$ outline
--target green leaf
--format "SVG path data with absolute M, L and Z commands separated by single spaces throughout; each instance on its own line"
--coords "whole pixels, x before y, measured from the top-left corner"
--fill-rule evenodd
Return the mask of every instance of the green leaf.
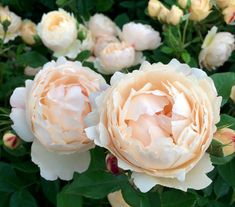
M 16 157 L 23 156 L 27 154 L 28 154 L 28 153 L 24 145 L 21 145 L 15 149 L 10 149 L 4 146 L 4 150 L 11 155 Z
M 14 192 L 20 189 L 23 185 L 19 178 L 17 176 L 15 172 L 12 167 L 8 164 L 1 162 L 0 163 L 0 191 L 7 192 Z
M 45 196 L 51 203 L 56 204 L 56 198 L 57 194 L 59 191 L 59 180 L 53 181 L 48 181 L 42 178 L 41 177 L 41 182 L 42 190 Z
M 108 173 L 104 171 L 88 171 L 78 176 L 74 180 L 67 188 L 65 192 L 73 195 L 84 196 L 89 198 L 98 199 L 104 198 L 108 193 L 116 191 L 120 189 L 122 184 L 126 182 L 127 182 L 127 177 L 123 175 L 120 175 L 116 176 L 110 173 Z
M 91 152 L 91 162 L 89 167 L 88 170 L 89 171 L 102 170 L 106 168 L 105 159 L 105 155 L 106 157 L 104 149 L 97 146 L 89 152 Z
M 49 61 L 48 60 L 48 59 L 39 53 L 35 51 L 29 51 L 31 52 L 27 52 L 23 54 L 19 57 L 18 58 L 18 63 L 23 65 L 26 66 L 37 67 L 42 66 Z
M 137 207 L 150 207 L 155 206 L 160 207 L 161 205 L 160 198 L 158 192 L 154 192 L 142 193 L 136 190 L 128 183 L 122 186 L 122 194 L 124 199 L 130 206 Z
M 95 0 L 96 8 L 97 12 L 103 12 L 107 11 L 111 9 L 113 4 L 114 4 L 114 1 L 112 0 Z
M 220 175 L 227 184 L 232 187 L 235 188 L 235 178 L 234 174 L 235 166 L 235 159 L 232 160 L 232 161 L 224 165 L 219 165 L 218 167 L 218 171 Z
M 11 196 L 10 203 L 9 207 L 37 207 L 37 204 L 34 198 L 29 192 L 25 190 L 21 190 L 21 191 L 16 192 Z
M 4 207 L 7 206 L 9 206 L 10 194 L 11 193 L 1 192 L 0 190 L 0 205 Z
M 189 53 L 187 52 L 183 52 L 181 55 L 182 60 L 186 63 L 189 63 L 191 61 L 191 57 Z
M 196 203 L 197 199 L 198 199 L 196 195 L 188 192 L 188 193 L 183 192 L 178 190 L 171 190 L 164 192 L 162 195 L 162 207 L 193 207 Z
M 161 49 L 162 52 L 166 54 L 172 54 L 173 53 L 173 49 L 169 47 L 165 46 L 164 45 Z
M 222 114 L 220 117 L 220 121 L 217 125 L 218 128 L 222 128 L 227 127 L 232 129 L 235 130 L 235 118 L 226 114 Z
M 89 50 L 85 50 L 85 51 L 80 52 L 76 58 L 76 60 L 82 62 L 89 58 L 91 56 L 91 52 Z
M 227 194 L 229 190 L 229 186 L 223 181 L 225 180 L 222 180 L 222 178 L 218 176 L 214 183 L 214 191 L 217 197 L 218 198 L 222 197 Z
M 74 207 L 75 203 L 76 205 L 76 207 L 82 207 L 82 197 L 77 195 L 69 194 L 63 191 L 61 192 L 57 195 L 57 207 Z
M 224 157 L 219 157 L 212 155 L 210 155 L 211 160 L 213 164 L 218 165 L 223 165 L 229 162 L 235 157 L 235 153 L 232 154 Z
M 14 167 L 16 169 L 25 173 L 35 173 L 39 171 L 39 169 L 34 163 L 27 161 L 26 162 L 16 163 L 12 163 L 12 167 Z
M 227 73 L 217 73 L 212 75 L 211 78 L 212 78 L 214 82 L 219 95 L 223 97 L 223 100 L 222 105 L 224 105 L 230 97 L 231 89 L 235 82 L 235 73 L 229 72 L 225 72 Z
M 114 21 L 115 21 L 115 22 L 120 28 L 125 24 L 129 22 L 130 20 L 127 14 L 125 13 L 121 13 L 123 14 L 120 14 L 116 17 Z

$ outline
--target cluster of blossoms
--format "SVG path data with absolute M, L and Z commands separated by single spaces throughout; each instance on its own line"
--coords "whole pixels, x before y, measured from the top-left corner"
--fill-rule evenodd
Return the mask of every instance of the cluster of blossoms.
M 79 23 L 73 15 L 62 9 L 44 14 L 37 26 L 29 20 L 23 21 L 6 7 L 0 7 L 0 37 L 6 43 L 19 35 L 28 44 L 35 44 L 35 35 L 41 38 L 43 44 L 53 52 L 53 56 L 58 57 L 57 61 L 51 61 L 38 70 L 34 80 L 26 80 L 25 87 L 16 88 L 10 98 L 12 127 L 21 139 L 27 142 L 32 142 L 31 151 L 32 161 L 39 166 L 41 176 L 48 180 L 72 180 L 74 172 L 83 172 L 87 170 L 91 160 L 89 150 L 97 146 L 107 149 L 112 154 L 106 158 L 108 169 L 116 174 L 129 169 L 134 184 L 142 192 L 148 192 L 156 185 L 161 185 L 186 191 L 190 188 L 198 190 L 206 187 L 212 182 L 206 174 L 214 169 L 207 150 L 211 143 L 213 137 L 224 145 L 224 156 L 235 152 L 235 145 L 234 130 L 226 129 L 216 131 L 216 125 L 219 121 L 220 107 L 222 98 L 218 96 L 212 79 L 200 69 L 192 68 L 173 59 L 170 63 L 165 65 L 161 63 L 151 64 L 144 59 L 143 50 L 154 50 L 161 45 L 160 34 L 149 25 L 132 22 L 123 25 L 122 30 L 109 18 L 101 14 L 96 14 L 90 18 L 88 22 Z M 151 16 L 165 23 L 175 25 L 180 23 L 186 8 L 190 13 L 189 20 L 200 21 L 208 16 L 212 7 L 210 1 L 178 1 L 179 7 L 175 5 L 169 10 L 159 0 L 149 0 L 148 11 Z M 199 57 L 200 66 L 209 69 L 214 69 L 224 64 L 235 48 L 235 41 L 233 35 L 227 32 L 217 32 L 217 28 L 213 27 L 205 38 Z M 77 61 L 72 61 L 83 50 L 90 50 L 92 55 L 90 58 L 98 72 L 94 71 Z M 6 133 L 4 139 L 4 145 L 10 148 L 14 148 L 20 144 L 20 140 L 13 133 Z M 108 196 L 110 203 L 121 203 L 125 206 L 121 193 L 117 192 Z M 126 74 L 120 72 L 121 70 L 140 64 L 139 69 Z M 113 74 L 109 86 L 101 74 Z M 232 87 L 231 99 L 235 101 L 235 87 Z M 218 4 L 225 10 L 231 6 L 221 6 L 218 0 Z M 9 23 L 6 30 L 4 24 Z
M 24 42 L 30 45 L 34 44 L 36 42 L 34 36 L 35 38 L 36 32 L 36 24 L 31 21 L 26 19 L 22 21 L 22 19 L 17 15 L 13 12 L 11 12 L 7 6 L 3 8 L 0 4 L 0 39 L 2 39 L 4 43 L 8 43 L 9 41 L 14 40 L 17 36 L 21 36 Z
M 208 0 L 178 0 L 177 2 L 178 6 L 174 5 L 169 9 L 165 6 L 158 0 L 150 0 L 148 6 L 148 12 L 151 17 L 156 18 L 160 21 L 164 23 L 176 25 L 179 24 L 184 14 L 189 14 L 189 19 L 193 21 L 201 21 L 203 20 L 211 13 L 212 9 L 212 1 Z M 216 6 L 218 6 L 222 11 L 223 16 L 224 14 L 224 20 L 227 24 L 231 24 L 234 22 L 235 18 L 235 1 L 233 0 L 215 0 Z

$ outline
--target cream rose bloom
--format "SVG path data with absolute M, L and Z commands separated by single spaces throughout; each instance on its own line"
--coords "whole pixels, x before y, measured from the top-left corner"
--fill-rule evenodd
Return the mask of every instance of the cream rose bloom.
M 36 24 L 34 23 L 30 20 L 24 20 L 22 23 L 20 30 L 20 35 L 24 42 L 30 45 L 32 45 L 36 43 L 35 38 L 35 37 L 37 34 L 36 28 Z
M 40 170 L 41 176 L 48 180 L 55 180 L 59 177 L 60 179 L 67 180 L 72 179 L 74 172 L 83 172 L 89 167 L 90 157 L 89 149 L 94 147 L 93 142 L 88 139 L 84 131 L 85 124 L 83 120 L 86 115 L 91 111 L 91 104 L 88 98 L 92 93 L 96 93 L 105 86 L 105 82 L 102 76 L 87 68 L 82 66 L 80 62 L 71 62 L 61 57 L 56 62 L 52 61 L 44 65 L 43 69 L 36 75 L 33 81 L 27 79 L 25 87 L 16 88 L 11 97 L 10 102 L 12 109 L 10 116 L 14 124 L 11 126 L 24 141 L 33 142 L 31 151 L 32 161 L 39 166 Z
M 153 50 L 160 46 L 161 42 L 161 40 L 159 32 L 155 31 L 150 25 L 146 25 L 139 23 L 129 22 L 131 23 L 128 23 L 123 26 L 122 33 L 121 38 L 122 36 L 122 40 L 131 45 L 137 50 L 139 51 L 148 50 Z
M 235 2 L 233 5 L 229 5 L 228 7 L 224 9 L 222 13 L 223 13 L 224 17 L 224 21 L 228 24 L 233 24 L 235 20 Z
M 117 36 L 118 32 L 118 29 L 114 22 L 108 17 L 102 14 L 95 14 L 95 15 L 91 17 L 88 23 L 88 27 L 92 34 L 95 38 L 102 36 Z
M 144 62 L 140 69 L 128 74 L 123 74 L 119 72 L 115 73 L 111 80 L 111 87 L 95 99 L 96 103 L 96 107 L 88 115 L 85 121 L 89 127 L 85 129 L 87 136 L 94 141 L 96 145 L 106 148 L 118 159 L 118 166 L 125 170 L 131 170 L 134 184 L 143 192 L 147 192 L 157 184 L 186 191 L 189 187 L 197 190 L 207 187 L 211 182 L 206 173 L 210 172 L 213 168 L 209 155 L 205 153 L 211 142 L 216 128 L 215 124 L 219 121 L 220 106 L 222 98 L 217 96 L 217 92 L 213 82 L 202 70 L 188 67 L 188 65 L 179 63 L 177 60 L 172 60 L 167 66 L 160 63 L 151 65 L 150 63 Z
M 168 24 L 176 25 L 180 23 L 181 19 L 182 18 L 184 14 L 182 10 L 178 7 L 174 5 L 173 5 L 170 11 L 170 15 L 168 15 L 166 20 Z
M 8 43 L 11 40 L 13 40 L 19 35 L 20 31 L 19 32 L 21 25 L 22 21 L 20 17 L 15 14 L 16 13 L 11 12 L 7 6 L 5 7 L 0 6 L 0 19 L 1 23 L 7 20 L 11 23 L 10 24 L 8 28 L 6 35 L 5 33 L 2 24 L 0 24 L 0 39 L 3 39 L 4 37 L 4 43 Z
M 96 59 L 94 63 L 95 66 L 100 73 L 107 74 L 112 74 L 125 68 L 128 68 L 135 65 L 140 63 L 142 60 L 142 53 L 140 52 L 136 52 L 133 47 L 128 44 L 124 42 L 112 42 L 114 43 L 109 43 L 100 53 L 98 57 Z
M 199 62 L 201 66 L 206 68 L 210 70 L 212 69 L 216 69 L 216 67 L 220 67 L 221 66 L 227 61 L 235 47 L 235 41 L 234 37 L 231 33 L 227 32 L 221 32 L 217 33 L 217 27 L 214 26 L 208 33 L 203 43 L 201 53 L 200 51 L 199 58 Z
M 191 5 L 189 10 L 191 14 L 190 17 L 190 19 L 196 21 L 200 21 L 204 19 L 209 15 L 211 11 L 210 10 L 212 7 L 212 3 L 211 5 L 210 0 L 191 0 Z
M 77 27 L 77 22 L 73 15 L 69 13 L 62 9 L 57 10 L 59 11 L 53 11 L 43 15 L 41 21 L 38 25 L 37 30 L 39 35 L 42 40 L 43 44 L 50 49 L 55 53 L 55 56 L 59 56 L 57 54 L 63 55 L 70 58 L 75 58 L 79 52 L 78 48 L 80 43 L 77 39 L 78 32 Z
M 118 191 L 108 194 L 108 200 L 111 206 L 114 207 L 130 207 L 125 201 L 123 198 L 121 191 Z

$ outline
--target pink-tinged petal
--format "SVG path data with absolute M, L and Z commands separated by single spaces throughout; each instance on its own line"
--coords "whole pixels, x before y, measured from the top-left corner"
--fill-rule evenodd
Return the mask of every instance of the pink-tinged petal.
M 12 107 L 24 109 L 25 108 L 26 92 L 26 88 L 24 87 L 20 87 L 16 88 L 10 98 L 10 104 Z
M 178 94 L 177 94 L 175 98 L 175 102 L 172 109 L 173 113 L 175 113 L 179 115 L 183 116 L 187 118 L 188 117 L 190 117 L 191 109 L 189 104 L 184 94 L 182 93 Z
M 118 72 L 115 72 L 111 78 L 110 83 L 112 85 L 113 85 L 122 79 L 125 75 L 126 74 L 116 71 Z
M 34 135 L 33 135 L 29 125 L 28 124 L 26 118 L 26 113 L 24 109 L 16 108 L 12 108 L 12 110 L 10 116 L 10 117 L 13 122 L 13 123 L 12 127 L 19 136 L 22 139 L 27 142 L 32 142 L 34 138 Z
M 66 154 L 61 154 L 54 152 L 48 151 L 39 141 L 35 139 L 32 145 L 31 153 L 32 159 L 33 162 L 39 166 L 41 176 L 47 180 L 55 180 L 59 178 L 63 180 L 71 180 L 73 177 L 74 172 L 78 172 L 81 173 L 87 170 L 89 166 L 90 162 L 90 152 L 88 151 L 80 153 Z
M 202 158 L 192 170 L 187 173 L 186 173 L 184 181 L 181 179 L 181 175 L 177 176 L 177 178 L 163 178 L 150 176 L 146 174 L 141 173 L 133 172 L 132 176 L 134 183 L 139 189 L 142 192 L 147 192 L 153 187 L 158 184 L 164 186 L 172 188 L 181 189 L 179 190 L 187 191 L 187 189 L 191 189 L 200 190 L 206 188 L 212 182 L 210 178 L 205 174 L 209 172 L 214 168 L 210 160 L 209 154 L 205 154 Z
M 131 99 L 127 112 L 126 119 L 136 121 L 141 115 L 145 114 L 149 115 L 153 115 L 158 112 L 163 111 L 164 107 L 170 102 L 165 97 L 153 95 L 154 94 L 141 94 L 136 96 L 135 96 Z

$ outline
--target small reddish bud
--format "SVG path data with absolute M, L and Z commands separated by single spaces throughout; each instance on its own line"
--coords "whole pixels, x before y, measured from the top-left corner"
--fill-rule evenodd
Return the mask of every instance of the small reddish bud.
M 14 134 L 10 132 L 8 132 L 4 134 L 3 138 L 3 142 L 6 147 L 10 149 L 14 149 L 18 147 L 20 143 L 20 139 Z
M 109 153 L 108 155 L 107 153 L 106 160 L 106 166 L 108 170 L 114 174 L 116 174 L 120 173 L 120 169 L 118 167 L 118 163 L 117 158 L 113 155 Z

